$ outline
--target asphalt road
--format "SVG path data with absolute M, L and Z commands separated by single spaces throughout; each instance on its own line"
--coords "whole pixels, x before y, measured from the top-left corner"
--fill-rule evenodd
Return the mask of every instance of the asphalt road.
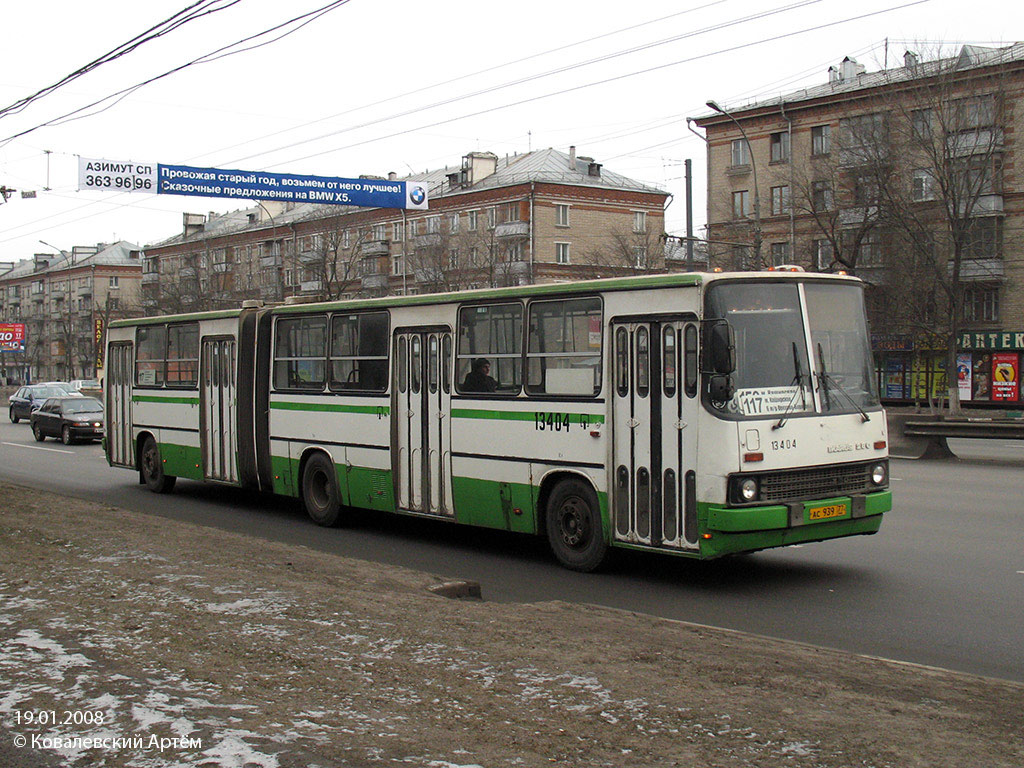
M 554 599 L 603 605 L 893 659 L 1024 682 L 1024 445 L 1009 441 L 950 441 L 962 459 L 945 461 L 892 461 L 895 506 L 878 535 L 814 544 L 703 563 L 668 557 L 623 553 L 603 573 L 583 575 L 559 568 L 539 539 L 396 516 L 366 517 L 347 528 L 324 530 L 307 521 L 297 502 L 180 480 L 173 494 L 158 497 L 138 485 L 135 473 L 107 467 L 98 444 L 66 447 L 57 442 L 35 443 L 26 424 L 0 423 L 0 475 L 4 480 L 139 511 L 346 555 L 480 582 L 486 600 L 528 602 Z

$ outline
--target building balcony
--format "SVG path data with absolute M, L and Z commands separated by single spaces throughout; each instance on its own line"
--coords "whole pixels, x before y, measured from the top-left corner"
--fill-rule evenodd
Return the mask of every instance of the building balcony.
M 142 272 L 141 283 L 143 285 L 156 285 L 159 281 L 159 272 Z
M 158 305 L 158 299 L 153 297 L 145 297 L 141 299 L 142 306 L 147 309 L 155 309 Z
M 299 287 L 299 291 L 303 293 L 313 293 L 322 290 L 322 280 L 310 280 L 300 282 Z
M 530 230 L 530 226 L 529 222 L 521 221 L 516 221 L 512 222 L 507 222 L 497 225 L 495 229 L 495 237 L 501 239 L 523 238 L 528 237 Z
M 188 279 L 197 277 L 197 271 L 195 267 L 191 266 L 186 266 L 180 268 L 178 272 L 178 276 L 183 279 Z
M 1000 151 L 1003 146 L 1003 130 L 996 128 L 984 128 L 980 129 L 964 131 L 950 134 L 946 138 L 947 148 L 950 155 L 954 157 L 966 157 L 976 155 L 984 155 Z
M 415 249 L 416 248 L 427 248 L 439 246 L 442 244 L 442 238 L 441 233 L 437 232 L 416 235 L 413 239 Z
M 387 256 L 390 252 L 390 240 L 377 240 L 361 243 L 358 249 L 358 255 L 362 257 L 370 257 Z
M 438 267 L 422 267 L 415 270 L 415 280 L 422 283 L 436 283 L 441 282 L 444 278 L 443 270 Z
M 971 201 L 965 201 L 960 204 L 960 214 L 966 216 L 986 216 L 1002 214 L 1004 210 L 1003 196 L 1000 194 L 984 194 Z
M 879 211 L 878 206 L 860 206 L 858 207 L 846 208 L 839 211 L 838 220 L 840 226 L 855 226 L 870 222 L 877 220 Z
M 76 296 L 81 297 L 91 297 L 93 294 L 93 288 L 90 284 L 89 286 L 81 287 L 76 291 Z
M 977 259 L 963 258 L 960 264 L 960 282 L 1003 282 L 1005 278 L 1005 269 L 1003 260 L 999 258 L 985 258 Z M 951 262 L 947 266 L 947 273 L 951 275 L 953 266 Z
M 378 274 L 363 276 L 361 280 L 361 287 L 366 290 L 377 290 L 386 289 L 389 284 L 389 279 L 388 275 Z
M 230 271 L 232 266 L 231 262 L 215 262 L 213 265 L 213 273 L 225 273 Z M 261 260 L 261 266 L 263 266 L 262 263 L 262 257 Z
M 322 262 L 326 255 L 317 251 L 304 251 L 298 254 L 298 261 L 303 264 L 314 264 Z
M 282 259 L 279 254 L 265 255 L 260 257 L 259 264 L 261 268 L 274 268 L 282 265 Z

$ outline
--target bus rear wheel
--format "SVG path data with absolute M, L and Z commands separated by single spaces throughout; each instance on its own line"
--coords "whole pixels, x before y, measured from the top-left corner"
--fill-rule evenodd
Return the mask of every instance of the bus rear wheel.
M 302 496 L 305 508 L 311 519 L 319 525 L 329 527 L 337 525 L 341 516 L 341 504 L 336 472 L 333 461 L 324 453 L 316 453 L 307 460 L 302 475 Z
M 175 485 L 176 477 L 165 475 L 159 449 L 154 438 L 150 436 L 144 441 L 141 453 L 140 470 L 143 481 L 150 490 L 156 493 L 169 493 Z
M 599 506 L 595 493 L 589 485 L 578 479 L 562 480 L 553 490 L 547 504 L 546 527 L 549 545 L 554 555 L 563 566 L 573 570 L 587 572 L 595 570 L 604 562 L 608 547 L 603 532 Z

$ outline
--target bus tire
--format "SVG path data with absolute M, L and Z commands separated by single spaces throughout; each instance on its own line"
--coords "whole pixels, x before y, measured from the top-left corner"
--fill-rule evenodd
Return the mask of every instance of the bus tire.
M 308 515 L 317 524 L 326 527 L 332 527 L 338 524 L 341 516 L 341 504 L 336 471 L 334 463 L 326 454 L 318 452 L 309 457 L 304 467 L 302 477 L 302 496 L 304 505 Z
M 150 490 L 156 493 L 169 493 L 175 485 L 176 477 L 165 475 L 162 461 L 157 443 L 152 436 L 147 436 L 143 443 L 140 459 L 140 473 L 143 481 Z
M 558 561 L 564 566 L 572 570 L 587 572 L 595 570 L 604 562 L 608 547 L 603 532 L 599 506 L 595 493 L 589 484 L 577 479 L 567 479 L 558 483 L 552 491 L 546 507 L 546 529 L 550 548 Z

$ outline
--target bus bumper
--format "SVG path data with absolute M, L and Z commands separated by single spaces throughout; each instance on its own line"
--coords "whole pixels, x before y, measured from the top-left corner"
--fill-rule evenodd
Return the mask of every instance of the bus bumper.
M 883 513 L 892 509 L 892 496 L 890 490 L 875 493 L 798 502 L 783 505 L 737 508 L 708 505 L 705 509 L 704 533 L 701 539 L 701 557 L 714 557 L 731 553 L 878 532 Z

